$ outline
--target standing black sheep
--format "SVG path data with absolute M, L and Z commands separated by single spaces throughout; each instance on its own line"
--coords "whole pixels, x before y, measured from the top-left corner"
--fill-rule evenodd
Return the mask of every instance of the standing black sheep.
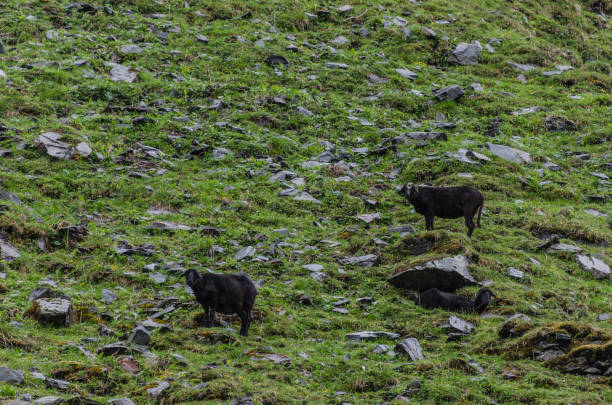
M 489 288 L 480 288 L 473 301 L 466 297 L 438 290 L 438 289 L 433 288 L 427 290 L 420 294 L 418 301 L 419 305 L 426 308 L 442 308 L 450 311 L 465 312 L 469 312 L 474 311 L 480 313 L 484 311 L 490 302 L 492 297 L 496 297 Z
M 412 184 L 407 184 L 397 189 L 400 194 L 407 198 L 414 207 L 416 212 L 425 216 L 426 226 L 426 230 L 434 230 L 433 226 L 434 216 L 453 219 L 463 216 L 465 219 L 465 223 L 468 228 L 468 235 L 470 238 L 475 227 L 473 218 L 478 211 L 478 217 L 477 224 L 480 228 L 480 220 L 484 199 L 481 193 L 477 190 L 471 187 L 466 186 L 452 187 L 439 187 L 422 186 L 416 187 Z
M 206 327 L 210 327 L 214 326 L 215 312 L 231 315 L 237 313 L 241 320 L 241 325 L 240 334 L 244 336 L 248 336 L 248 330 L 252 320 L 251 313 L 257 293 L 257 291 L 252 281 L 246 274 L 242 272 L 235 274 L 219 274 L 207 273 L 201 274 L 192 268 L 183 273 L 186 277 L 188 286 L 192 289 L 197 301 L 202 305 L 206 315 Z

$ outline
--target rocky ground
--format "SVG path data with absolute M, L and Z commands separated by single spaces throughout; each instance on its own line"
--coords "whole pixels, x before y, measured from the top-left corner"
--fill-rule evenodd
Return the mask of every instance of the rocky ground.
M 612 402 L 611 237 L 611 61 L 610 1 L 500 0 L 347 1 L 127 0 L 122 1 L 6 0 L 0 6 L 0 279 L 0 398 L 11 404 L 193 404 L 227 402 L 234 404 L 391 404 L 600 404 Z M 181 276 L 186 268 L 217 272 L 247 272 L 259 290 L 249 337 L 238 336 L 239 320 L 234 316 L 218 316 L 219 327 L 203 328 L 203 314 Z M 469 239 L 462 219 L 436 219 L 436 230 L 426 232 L 423 219 L 395 189 L 406 182 L 474 186 L 485 196 L 482 224 Z M 482 286 L 489 286 L 498 297 L 482 315 L 423 309 L 412 301 L 420 282 L 440 283 L 451 277 L 470 298 Z

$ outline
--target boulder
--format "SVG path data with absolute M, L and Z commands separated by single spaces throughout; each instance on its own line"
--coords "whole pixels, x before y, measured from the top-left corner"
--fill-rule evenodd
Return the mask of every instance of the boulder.
M 450 101 L 455 100 L 460 97 L 464 94 L 463 90 L 457 85 L 453 85 L 444 88 L 438 89 L 433 92 L 434 97 L 439 101 Z
M 147 396 L 155 401 L 159 400 L 165 390 L 170 387 L 170 383 L 166 381 L 162 381 L 158 383 L 154 387 L 147 389 Z
M 408 354 L 410 356 L 411 360 L 416 361 L 422 360 L 426 357 L 423 356 L 422 349 L 419 342 L 416 338 L 407 338 L 396 344 L 395 349 L 396 352 Z
M 38 136 L 34 141 L 34 147 L 41 153 L 46 154 L 53 158 L 64 160 L 68 160 L 72 158 L 74 150 L 68 143 L 61 141 L 63 135 L 53 132 L 45 132 Z
M 589 255 L 583 255 L 579 254 L 575 257 L 578 263 L 582 269 L 591 273 L 596 279 L 600 279 L 604 278 L 609 277 L 610 273 L 610 267 L 602 260 L 596 257 Z
M 421 265 L 415 266 L 399 272 L 391 277 L 387 281 L 393 285 L 401 288 L 421 290 L 422 291 L 432 288 L 436 288 L 445 291 L 452 292 L 462 287 L 477 284 L 469 271 L 469 264 L 466 256 L 455 256 L 427 262 Z
M 34 300 L 32 311 L 33 317 L 39 321 L 42 325 L 61 326 L 70 326 L 73 313 L 71 301 L 63 298 L 42 298 Z
M 0 238 L 0 260 L 8 262 L 12 261 L 20 257 L 20 254 L 18 249 L 7 242 Z
M 473 65 L 478 63 L 478 59 L 479 55 L 482 50 L 482 47 L 478 41 L 472 41 L 472 44 L 465 43 L 461 43 L 456 46 L 448 60 L 450 64 L 463 65 Z
M 341 264 L 348 265 L 353 265 L 353 266 L 369 268 L 374 266 L 378 264 L 379 260 L 379 256 L 372 254 L 368 254 L 368 255 L 348 257 L 340 260 Z
M 546 118 L 545 124 L 547 131 L 563 131 L 572 130 L 572 131 L 577 129 L 576 123 L 563 116 L 551 116 Z
M 22 384 L 24 381 L 24 373 L 21 371 L 10 369 L 4 366 L 0 367 L 0 381 L 11 384 Z
M 489 143 L 486 143 L 487 147 L 492 154 L 498 157 L 520 164 L 527 163 L 531 163 L 531 157 L 529 153 L 511 147 Z
M 446 324 L 441 327 L 447 329 L 449 333 L 453 333 L 470 334 L 474 328 L 473 324 L 464 320 L 453 315 L 448 320 Z
M 139 345 L 143 346 L 147 346 L 149 344 L 151 337 L 147 329 L 143 327 L 138 327 L 134 329 L 127 342 L 130 343 Z

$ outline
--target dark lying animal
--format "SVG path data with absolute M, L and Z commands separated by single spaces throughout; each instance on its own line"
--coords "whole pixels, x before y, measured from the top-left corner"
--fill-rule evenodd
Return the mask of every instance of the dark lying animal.
M 197 300 L 203 307 L 206 315 L 206 321 L 205 326 L 210 327 L 214 326 L 215 311 L 225 314 L 238 314 L 241 320 L 241 325 L 240 334 L 244 336 L 248 336 L 248 330 L 252 320 L 251 313 L 257 293 L 257 291 L 252 281 L 245 273 L 231 274 L 220 274 L 206 273 L 200 274 L 195 269 L 190 269 L 185 272 L 187 283 L 192 290 Z
M 396 190 L 402 195 L 414 206 L 416 212 L 425 216 L 426 230 L 434 230 L 433 220 L 435 216 L 442 218 L 448 218 L 452 219 L 461 217 L 465 217 L 465 223 L 468 229 L 468 235 L 470 238 L 475 227 L 473 218 L 478 211 L 478 217 L 477 224 L 480 228 L 480 220 L 484 199 L 481 193 L 477 190 L 467 186 L 437 188 L 439 187 L 422 186 L 416 187 L 411 184 L 407 184 Z
M 429 289 L 421 293 L 417 303 L 421 306 L 427 308 L 442 308 L 450 311 L 463 312 L 472 312 L 472 311 L 480 313 L 484 311 L 493 297 L 497 298 L 489 288 L 480 288 L 473 301 L 466 297 L 434 289 Z

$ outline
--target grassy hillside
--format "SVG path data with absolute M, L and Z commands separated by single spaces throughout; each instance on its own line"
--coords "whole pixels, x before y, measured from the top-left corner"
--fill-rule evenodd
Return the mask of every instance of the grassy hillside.
M 106 403 L 110 398 L 130 397 L 135 404 L 210 404 L 250 395 L 256 404 L 332 403 L 503 404 L 600 404 L 612 402 L 611 375 L 575 375 L 553 363 L 534 360 L 543 336 L 571 336 L 571 348 L 586 344 L 602 364 L 611 363 L 612 320 L 601 315 L 612 311 L 610 278 L 597 279 L 578 265 L 575 253 L 533 250 L 552 235 L 611 265 L 611 92 L 612 88 L 610 1 L 511 0 L 335 1 L 89 0 L 85 4 L 62 0 L 4 0 L 0 6 L 0 226 L 3 278 L 0 288 L 0 366 L 25 372 L 22 383 L 0 383 L 0 398 L 8 400 L 59 396 L 69 403 Z M 442 326 L 453 313 L 417 307 L 408 293 L 385 281 L 395 272 L 427 260 L 465 254 L 475 279 L 489 286 L 499 297 L 484 314 L 455 314 L 475 325 L 472 334 L 451 342 Z M 219 317 L 222 327 L 201 327 L 201 309 L 186 288 L 182 270 L 193 267 L 201 271 L 246 272 L 260 286 L 249 338 L 238 336 L 238 317 Z M 436 219 L 434 231 L 425 232 L 424 220 L 394 189 L 403 183 L 476 186 L 485 197 L 482 225 L 469 240 L 463 219 Z M 72 323 L 65 327 L 41 326 L 29 297 L 33 289 L 48 287 L 72 301 Z M 151 334 L 150 349 L 108 356 L 98 352 L 105 345 L 126 339 L 137 325 L 165 308 Z M 448 60 L 458 43 L 474 41 L 483 47 L 476 65 L 453 65 Z M 415 362 L 393 349 L 405 337 L 417 337 L 426 359 Z M 530 154 L 530 162 L 517 163 L 493 155 L 486 143 L 512 147 Z M 352 343 L 344 335 L 363 330 L 397 332 L 402 338 Z M 497 332 L 514 313 L 530 316 L 517 336 L 501 340 Z M 36 140 L 47 131 L 63 135 L 57 151 L 67 159 L 52 158 Z M 390 148 L 390 139 L 410 132 L 443 132 L 446 140 L 409 140 Z M 450 85 L 459 85 L 465 94 L 456 100 L 438 101 L 431 92 Z M 346 257 L 377 255 L 378 264 L 368 268 L 345 264 Z M 452 157 L 465 148 L 489 158 L 473 165 Z M 312 277 L 306 264 L 320 264 L 325 277 Z M 238 262 L 235 254 L 250 245 L 256 252 Z M 429 246 L 425 254 L 410 254 L 415 241 Z M 417 232 L 402 236 L 393 228 L 410 224 Z M 567 123 L 567 130 L 548 130 L 554 120 Z M 170 384 L 156 400 L 147 391 Z M 269 178 L 281 170 L 292 172 L 279 182 Z M 522 280 L 508 275 L 509 266 L 524 272 Z M 396 69 L 407 69 L 417 75 L 412 81 Z M 358 215 L 381 214 L 368 224 Z M 390 347 L 381 354 L 372 351 L 380 343 Z M 458 291 L 472 297 L 478 286 Z M 124 253 L 125 242 L 141 251 Z M 483 369 L 469 365 L 469 356 Z

